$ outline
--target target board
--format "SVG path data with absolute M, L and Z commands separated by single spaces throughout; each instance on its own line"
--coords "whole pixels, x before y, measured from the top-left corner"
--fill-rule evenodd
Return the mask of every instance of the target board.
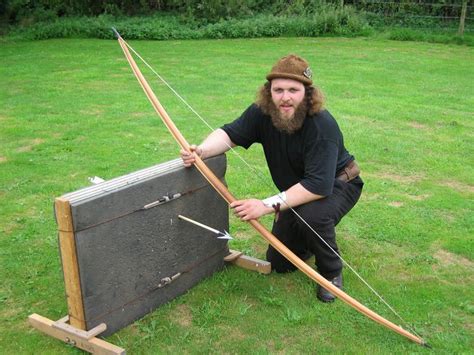
M 226 240 L 217 239 L 215 234 L 179 219 L 177 215 L 183 215 L 219 230 L 228 230 L 229 217 L 227 204 L 208 183 L 195 168 L 184 168 L 180 158 L 66 194 L 55 200 L 55 212 L 59 233 L 59 241 L 70 325 L 79 329 L 89 330 L 105 322 L 107 328 L 100 336 L 108 336 L 185 292 L 204 278 L 221 269 L 224 264 L 224 258 L 229 252 Z M 224 155 L 205 160 L 207 164 L 223 182 L 226 168 L 226 159 Z

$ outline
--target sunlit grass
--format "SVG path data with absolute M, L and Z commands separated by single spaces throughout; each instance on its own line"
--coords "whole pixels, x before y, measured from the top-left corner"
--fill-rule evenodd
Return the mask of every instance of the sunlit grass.
M 345 258 L 411 324 L 441 353 L 466 353 L 472 349 L 473 298 L 473 128 L 474 86 L 473 51 L 469 47 L 364 39 L 277 39 L 202 41 L 134 42 L 130 44 L 215 128 L 237 117 L 252 101 L 275 59 L 294 51 L 310 60 L 317 83 L 327 95 L 327 105 L 343 130 L 347 146 L 360 163 L 366 184 L 361 202 L 338 226 L 340 247 Z M 178 149 L 146 99 L 115 41 L 83 40 L 54 40 L 39 42 L 3 43 L 0 52 L 0 277 L 0 348 L 4 353 L 48 351 L 58 353 L 74 350 L 29 328 L 25 320 L 33 311 L 55 320 L 67 313 L 52 205 L 53 198 L 88 185 L 88 176 L 112 178 L 177 157 Z M 361 316 L 340 301 L 328 306 L 316 301 L 313 284 L 302 274 L 264 276 L 230 267 L 203 282 L 189 292 L 107 339 L 133 353 L 198 353 L 215 352 L 238 353 L 308 352 L 391 353 L 418 352 L 422 349 Z M 250 164 L 263 172 L 261 180 L 233 155 L 229 155 L 227 183 L 237 197 L 266 197 L 275 192 L 267 173 L 260 148 L 239 151 Z M 165 107 L 189 142 L 198 143 L 210 132 L 150 72 L 142 68 Z M 231 217 L 232 247 L 263 259 L 266 243 L 248 226 Z M 399 322 L 347 268 L 345 272 L 347 292 L 393 321 Z M 264 218 L 264 223 L 271 227 L 271 218 Z

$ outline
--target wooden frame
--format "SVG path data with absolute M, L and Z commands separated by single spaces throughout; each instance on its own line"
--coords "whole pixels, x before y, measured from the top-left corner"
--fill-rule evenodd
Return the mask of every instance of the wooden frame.
M 67 228 L 69 222 L 68 211 L 70 211 L 70 207 L 68 202 L 57 198 L 56 203 L 57 212 L 57 216 L 61 216 L 61 219 L 57 218 L 60 231 L 61 256 L 64 269 L 67 265 L 67 270 L 71 273 L 71 277 L 65 278 L 65 283 L 68 306 L 68 310 L 74 314 L 74 317 L 66 316 L 57 321 L 53 321 L 47 318 L 37 314 L 31 314 L 28 318 L 30 325 L 42 332 L 50 336 L 60 340 L 70 345 L 94 354 L 108 355 L 117 354 L 126 355 L 126 350 L 96 337 L 107 329 L 106 323 L 102 323 L 89 331 L 85 331 L 85 323 L 81 317 L 82 304 L 81 300 L 74 297 L 79 281 L 77 270 L 77 261 L 74 265 L 75 249 L 75 245 L 72 230 L 63 229 L 62 227 Z M 271 262 L 265 261 L 247 256 L 241 252 L 234 250 L 230 250 L 230 254 L 225 257 L 224 261 L 249 270 L 256 271 L 263 274 L 267 274 L 271 273 Z
M 73 216 L 77 214 L 77 203 L 69 194 L 55 199 L 54 207 L 58 229 L 59 248 L 60 252 L 68 311 L 68 316 L 55 321 L 37 314 L 31 314 L 28 318 L 30 325 L 49 336 L 56 338 L 70 345 L 92 353 L 105 354 L 125 354 L 125 350 L 102 339 L 97 338 L 97 336 L 108 336 L 115 330 L 116 324 L 105 319 L 91 325 L 86 315 L 88 315 L 87 301 L 83 298 L 87 292 L 82 289 L 84 281 L 88 278 L 83 273 L 80 263 L 84 254 L 80 238 L 78 241 L 75 229 L 78 223 Z M 246 269 L 256 271 L 260 273 L 267 274 L 271 272 L 271 266 L 269 262 L 246 256 L 242 253 L 231 249 L 228 255 L 224 256 L 228 251 L 227 247 L 224 252 L 217 257 L 223 267 L 222 257 L 227 262 Z M 122 314 L 119 318 L 124 319 Z
M 270 262 L 251 257 L 245 255 L 241 252 L 237 251 L 231 249 L 229 255 L 224 258 L 224 261 L 249 270 L 256 271 L 263 274 L 271 274 L 271 264 Z
M 68 308 L 69 321 L 72 326 L 78 329 L 85 330 L 86 328 L 84 312 L 78 266 L 75 241 L 73 227 L 71 209 L 69 201 L 58 197 L 55 201 L 55 206 L 59 235 L 59 245 L 65 285 L 65 289 Z
M 57 321 L 53 321 L 37 314 L 31 314 L 28 318 L 30 325 L 42 332 L 50 336 L 58 339 L 68 344 L 94 354 L 108 355 L 117 354 L 126 354 L 125 349 L 124 349 L 95 337 L 107 329 L 104 323 L 88 331 L 81 330 L 67 323 L 69 320 L 69 315 Z
M 125 349 L 119 347 L 96 337 L 107 329 L 106 323 L 102 323 L 86 332 L 86 327 L 79 274 L 76 247 L 72 219 L 71 207 L 69 201 L 58 197 L 55 201 L 55 208 L 59 234 L 59 245 L 64 276 L 65 287 L 68 310 L 68 315 L 56 321 L 51 320 L 38 314 L 31 314 L 28 318 L 30 325 L 42 332 L 73 346 L 91 353 L 107 355 L 116 354 L 126 354 Z

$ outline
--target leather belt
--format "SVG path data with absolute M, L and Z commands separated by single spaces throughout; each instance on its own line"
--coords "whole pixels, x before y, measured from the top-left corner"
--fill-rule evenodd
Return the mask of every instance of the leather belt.
M 344 182 L 348 182 L 359 176 L 360 172 L 360 168 L 354 160 L 348 163 L 343 169 L 339 171 L 336 177 L 336 179 L 340 180 Z

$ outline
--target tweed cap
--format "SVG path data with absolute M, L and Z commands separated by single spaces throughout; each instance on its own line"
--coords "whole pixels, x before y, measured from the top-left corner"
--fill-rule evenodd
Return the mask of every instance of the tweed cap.
M 277 78 L 292 79 L 300 82 L 306 85 L 312 85 L 312 72 L 307 61 L 300 57 L 294 54 L 290 54 L 280 59 L 272 68 L 270 73 L 265 78 L 270 81 Z

